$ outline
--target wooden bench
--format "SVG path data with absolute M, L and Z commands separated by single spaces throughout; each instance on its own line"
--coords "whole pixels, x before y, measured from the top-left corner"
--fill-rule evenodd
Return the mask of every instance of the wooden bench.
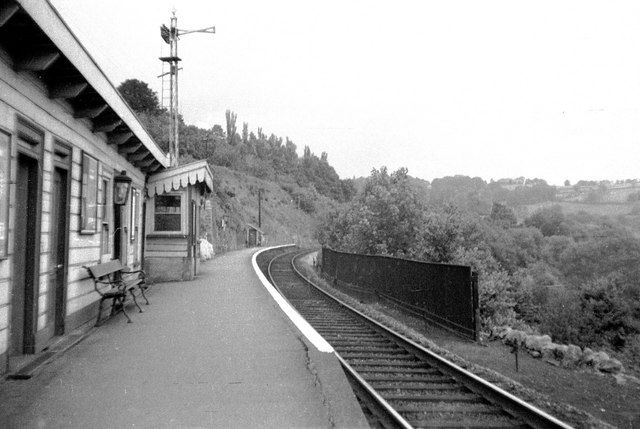
M 145 281 L 146 277 L 144 271 L 140 270 L 133 271 L 116 259 L 108 262 L 88 267 L 84 267 L 89 273 L 94 282 L 94 288 L 101 296 L 96 326 L 99 326 L 101 317 L 103 301 L 110 299 L 112 300 L 111 316 L 115 313 L 118 308 L 122 310 L 129 323 L 132 322 L 125 309 L 127 293 L 129 293 L 140 312 L 143 312 L 136 299 L 135 289 L 138 289 L 148 305 L 150 304 L 144 292 L 147 287 Z M 99 285 L 109 285 L 111 288 L 105 291 L 100 290 Z

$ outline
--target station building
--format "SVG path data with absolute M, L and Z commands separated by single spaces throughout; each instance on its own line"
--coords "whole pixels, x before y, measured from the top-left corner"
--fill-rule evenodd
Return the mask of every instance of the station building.
M 170 171 L 168 157 L 152 139 L 110 81 L 50 3 L 45 0 L 5 0 L 0 3 L 0 374 L 7 371 L 11 363 L 43 350 L 61 336 L 79 328 L 88 328 L 96 321 L 99 297 L 84 267 L 116 259 L 133 268 L 144 265 L 148 182 L 156 175 Z M 153 234 L 184 237 L 185 258 L 197 259 L 197 224 L 202 195 L 211 188 L 210 171 L 197 164 L 198 175 L 191 182 L 160 190 L 154 187 L 154 197 L 167 192 L 179 197 L 184 190 L 184 204 L 177 208 L 179 230 L 166 232 L 157 226 Z M 119 183 L 131 185 L 127 194 L 119 195 Z M 164 256 L 170 260 L 183 256 L 175 252 Z M 188 174 L 190 166 L 181 167 L 182 174 Z M 197 267 L 192 261 L 194 274 Z

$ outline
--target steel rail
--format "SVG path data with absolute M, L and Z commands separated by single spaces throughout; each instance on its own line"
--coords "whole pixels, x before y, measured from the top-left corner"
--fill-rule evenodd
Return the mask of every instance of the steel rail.
M 397 333 L 342 301 L 332 294 L 320 288 L 297 269 L 296 262 L 298 258 L 312 252 L 306 251 L 295 254 L 291 259 L 291 267 L 298 276 L 311 286 L 332 300 L 375 326 L 380 330 L 389 335 L 419 357 L 428 361 L 447 373 L 463 385 L 513 415 L 519 417 L 534 428 L 553 428 L 570 429 L 571 426 L 504 390 L 427 349 L 421 345 Z M 288 256 L 294 254 L 289 252 Z
M 358 384 L 360 388 L 367 396 L 369 400 L 375 403 L 378 412 L 385 415 L 379 417 L 383 421 L 383 425 L 386 427 L 409 429 L 413 428 L 385 399 L 350 366 L 342 356 L 334 350 L 333 352 L 342 366 L 347 372 L 353 381 Z M 294 310 L 295 307 L 286 297 L 278 286 L 272 274 L 272 265 L 275 260 L 279 258 L 289 257 L 301 254 L 297 249 L 296 251 L 277 255 L 270 259 L 267 269 L 267 273 L 270 281 L 274 287 L 291 306 Z M 294 273 L 301 275 L 294 268 Z
M 373 402 L 381 408 L 384 413 L 390 417 L 393 423 L 404 429 L 413 429 L 413 427 L 365 380 L 360 376 L 338 352 L 334 351 L 334 353 L 343 367 L 352 378 L 366 393 Z

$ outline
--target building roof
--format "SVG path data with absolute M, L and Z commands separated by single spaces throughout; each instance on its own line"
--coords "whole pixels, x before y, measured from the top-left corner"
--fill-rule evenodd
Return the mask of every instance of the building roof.
M 148 174 L 169 166 L 169 159 L 147 132 L 112 83 L 66 24 L 58 12 L 48 0 L 5 0 L 0 3 L 0 49 L 7 53 L 14 69 L 19 72 L 29 74 L 44 84 L 51 99 L 65 100 L 72 107 L 75 118 L 86 121 L 94 133 L 104 133 L 108 144 L 113 146 L 136 167 Z
M 259 232 L 264 235 L 264 231 L 263 231 L 259 228 L 252 224 L 248 223 L 247 226 L 251 229 L 253 229 Z
M 211 171 L 206 160 L 202 160 L 183 165 L 172 167 L 150 176 L 147 183 L 147 193 L 149 197 L 179 189 L 188 185 L 193 185 L 200 183 L 207 188 L 208 192 L 213 191 L 213 181 Z

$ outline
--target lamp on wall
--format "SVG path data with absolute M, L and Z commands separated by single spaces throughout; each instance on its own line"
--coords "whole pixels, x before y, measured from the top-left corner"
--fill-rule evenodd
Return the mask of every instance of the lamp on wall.
M 126 175 L 126 171 L 122 170 L 120 175 L 114 176 L 114 192 L 113 201 L 114 205 L 122 205 L 126 204 L 130 187 L 132 180 L 129 176 Z

